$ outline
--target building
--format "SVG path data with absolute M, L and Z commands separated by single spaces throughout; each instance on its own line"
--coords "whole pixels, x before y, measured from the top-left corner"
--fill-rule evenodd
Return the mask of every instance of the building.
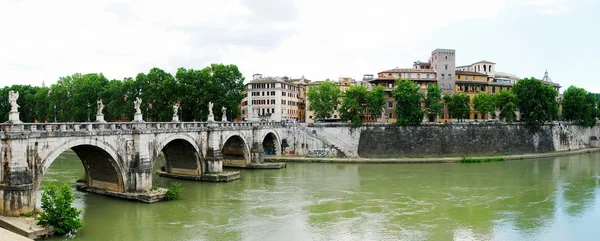
M 437 83 L 442 90 L 442 94 L 450 94 L 454 93 L 455 80 L 453 76 L 455 75 L 456 68 L 455 61 L 455 50 L 449 49 L 437 49 L 433 51 L 429 61 L 430 65 L 435 72 L 436 76 Z
M 395 109 L 396 105 L 395 100 L 392 95 L 392 91 L 396 85 L 396 80 L 400 78 L 413 81 L 420 86 L 419 92 L 426 93 L 428 83 L 429 84 L 437 84 L 437 74 L 433 69 L 413 67 L 404 69 L 398 68 L 383 71 L 378 73 L 377 78 L 370 80 L 370 82 L 373 87 L 377 86 L 381 86 L 385 88 L 386 96 L 386 104 L 384 112 L 384 116 L 387 122 L 396 122 L 397 115 L 395 113 Z
M 242 116 L 242 120 L 269 121 L 298 121 L 300 113 L 299 107 L 300 99 L 300 89 L 297 84 L 306 80 L 304 78 L 298 79 L 296 84 L 292 79 L 285 77 L 265 77 L 261 74 L 255 74 L 252 81 L 246 84 L 244 90 L 244 97 L 241 104 Z

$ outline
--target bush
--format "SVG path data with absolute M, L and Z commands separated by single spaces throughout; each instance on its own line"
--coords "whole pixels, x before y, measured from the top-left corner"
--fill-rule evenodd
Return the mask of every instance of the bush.
M 181 199 L 181 193 L 184 189 L 181 185 L 181 184 L 177 182 L 173 184 L 172 185 L 165 194 L 166 200 L 176 200 Z
M 38 225 L 49 225 L 54 227 L 56 233 L 61 234 L 66 234 L 72 232 L 74 232 L 83 227 L 81 220 L 79 217 L 80 211 L 71 206 L 75 198 L 70 187 L 65 183 L 60 188 L 52 183 L 43 191 L 41 202 L 41 207 L 43 211 L 38 219 Z

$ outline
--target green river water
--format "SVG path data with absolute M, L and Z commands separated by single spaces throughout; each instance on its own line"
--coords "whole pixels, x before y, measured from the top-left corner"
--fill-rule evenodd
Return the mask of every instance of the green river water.
M 230 183 L 210 183 L 175 180 L 154 176 L 155 186 L 165 187 L 176 181 L 181 183 L 185 189 L 182 200 L 147 204 L 74 191 L 77 199 L 74 205 L 83 210 L 82 217 L 85 227 L 69 240 L 125 240 L 129 241 L 144 240 L 600 240 L 600 154 L 587 154 L 564 157 L 493 163 L 467 164 L 339 164 L 289 163 L 285 170 L 241 170 L 241 179 Z M 83 173 L 83 166 L 74 153 L 65 151 L 50 167 L 43 180 L 43 185 L 53 182 L 60 184 L 66 182 L 72 185 Z M 51 240 L 68 240 L 62 236 Z

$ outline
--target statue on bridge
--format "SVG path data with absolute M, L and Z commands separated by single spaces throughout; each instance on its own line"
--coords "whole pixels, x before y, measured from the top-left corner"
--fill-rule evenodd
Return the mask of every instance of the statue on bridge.
M 97 116 L 100 116 L 104 115 L 102 113 L 105 106 L 103 103 L 102 99 L 99 99 L 97 102 L 97 108 L 98 108 L 97 112 Z
M 142 99 L 138 97 L 136 97 L 136 99 L 134 101 L 135 114 L 141 114 L 141 111 L 140 106 L 142 102 Z
M 223 122 L 227 122 L 227 118 L 226 113 L 227 109 L 224 105 L 221 110 L 222 110 L 222 117 L 221 121 Z
M 209 108 L 209 116 L 213 116 L 213 103 L 211 102 L 209 102 L 208 106 L 209 106 L 208 110 Z
M 181 104 L 177 103 L 173 105 L 173 116 L 174 118 L 178 117 L 178 113 L 179 105 Z
M 20 107 L 17 103 L 17 99 L 19 98 L 19 94 L 17 90 L 17 92 L 14 92 L 12 89 L 10 92 L 9 90 L 9 95 L 8 99 L 10 106 L 11 104 L 11 108 L 10 112 L 18 112 L 18 108 Z

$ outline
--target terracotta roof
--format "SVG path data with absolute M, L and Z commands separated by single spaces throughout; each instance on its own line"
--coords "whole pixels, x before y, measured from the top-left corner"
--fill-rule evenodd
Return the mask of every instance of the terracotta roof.
M 467 71 L 456 71 L 455 74 L 458 75 L 467 75 L 484 76 L 488 76 L 488 75 L 477 72 Z
M 423 69 L 405 68 L 394 68 L 396 69 L 392 69 L 380 72 L 378 73 L 436 73 L 435 70 L 431 69 Z

